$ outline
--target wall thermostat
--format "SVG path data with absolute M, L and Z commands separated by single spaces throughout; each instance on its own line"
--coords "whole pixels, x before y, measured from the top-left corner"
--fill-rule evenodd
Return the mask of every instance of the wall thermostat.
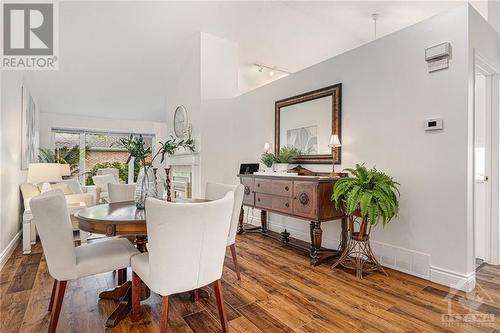
M 432 119 L 427 119 L 425 122 L 425 131 L 443 130 L 443 119 L 441 118 L 434 118 Z

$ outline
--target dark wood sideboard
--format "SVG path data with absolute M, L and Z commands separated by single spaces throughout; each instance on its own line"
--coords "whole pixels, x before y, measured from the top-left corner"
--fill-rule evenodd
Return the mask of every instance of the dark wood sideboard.
M 239 178 L 244 187 L 244 194 L 243 205 L 261 210 L 261 226 L 245 229 L 243 225 L 244 215 L 243 206 L 241 211 L 238 233 L 258 232 L 266 236 L 280 240 L 284 244 L 293 246 L 309 251 L 312 265 L 317 265 L 327 258 L 340 255 L 346 246 L 347 236 L 347 221 L 343 212 L 336 209 L 331 200 L 334 183 L 340 178 L 324 176 L 285 176 L 241 174 Z M 300 242 L 290 237 L 290 233 L 286 229 L 280 233 L 268 231 L 267 220 L 268 212 L 289 216 L 308 221 L 310 225 L 310 243 L 307 247 Z M 340 249 L 336 250 L 322 248 L 322 234 L 321 223 L 335 220 L 341 221 L 342 231 Z

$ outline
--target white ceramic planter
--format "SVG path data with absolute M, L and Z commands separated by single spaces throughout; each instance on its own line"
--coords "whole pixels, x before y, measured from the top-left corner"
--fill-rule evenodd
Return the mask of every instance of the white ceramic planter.
M 275 163 L 274 166 L 274 171 L 280 173 L 286 173 L 288 170 L 289 164 L 287 163 Z
M 273 166 L 269 167 L 264 166 L 263 169 L 264 172 L 267 173 L 273 173 L 274 171 L 274 170 Z

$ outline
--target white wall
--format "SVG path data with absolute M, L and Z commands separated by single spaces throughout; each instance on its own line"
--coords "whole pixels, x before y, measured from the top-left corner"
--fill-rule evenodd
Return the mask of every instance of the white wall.
M 230 182 L 238 169 L 225 170 L 226 166 L 232 163 L 232 135 L 231 120 L 234 102 L 233 98 L 237 92 L 238 71 L 237 60 L 237 47 L 235 43 L 206 33 L 200 33 L 187 40 L 182 47 L 184 51 L 183 56 L 179 58 L 179 71 L 174 74 L 176 84 L 168 89 L 166 94 L 167 130 L 168 136 L 174 135 L 173 120 L 175 109 L 179 104 L 187 107 L 189 122 L 191 122 L 197 151 L 200 155 L 201 172 L 193 177 L 197 177 L 193 182 L 193 195 L 199 197 L 203 195 L 206 182 Z
M 356 163 L 365 163 L 369 166 L 375 165 L 396 178 L 401 184 L 401 211 L 398 217 L 385 228 L 379 227 L 372 233 L 375 241 L 416 252 L 430 255 L 432 267 L 465 275 L 470 272 L 466 264 L 467 226 L 467 134 L 468 126 L 467 101 L 468 54 L 467 33 L 467 8 L 463 6 L 372 42 L 236 98 L 233 122 L 234 139 L 233 167 L 240 163 L 259 160 L 264 141 L 273 142 L 274 122 L 274 101 L 337 83 L 343 83 L 342 109 L 343 145 L 342 167 L 352 166 Z M 423 55 L 426 47 L 449 41 L 454 49 L 449 70 L 429 74 Z M 271 214 L 270 222 L 287 227 L 296 237 L 308 239 L 308 223 Z M 339 223 L 324 223 L 325 246 L 336 247 L 339 237 Z M 445 131 L 434 133 L 424 133 L 423 123 L 426 118 L 441 116 L 445 119 Z
M 19 185 L 25 181 L 26 171 L 21 170 L 21 96 L 23 81 L 22 72 L 12 71 L 2 71 L 1 76 L 1 108 L 0 117 L 1 121 L 0 138 L 1 147 L 0 162 L 0 196 L 1 200 L 0 219 L 0 262 L 9 245 L 17 236 L 21 229 L 20 206 L 20 194 Z
M 200 54 L 201 68 L 201 99 L 206 100 L 222 98 L 230 98 L 235 97 L 238 93 L 238 45 L 233 42 L 207 33 L 201 32 L 201 50 Z

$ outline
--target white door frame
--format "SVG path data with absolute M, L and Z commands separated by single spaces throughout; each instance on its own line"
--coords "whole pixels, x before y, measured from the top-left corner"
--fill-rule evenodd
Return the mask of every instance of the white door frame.
M 486 143 L 485 147 L 486 157 L 485 174 L 490 178 L 486 183 L 486 205 L 485 246 L 486 250 L 485 261 L 491 264 L 497 265 L 500 264 L 500 173 L 500 128 L 499 99 L 499 71 L 490 66 L 481 56 L 475 53 L 474 80 L 474 86 L 476 74 L 483 74 L 486 78 L 486 134 L 485 132 Z M 474 261 L 476 257 L 474 244 Z M 474 87 L 474 98 L 476 97 Z M 475 187 L 475 178 L 474 180 L 474 189 Z

